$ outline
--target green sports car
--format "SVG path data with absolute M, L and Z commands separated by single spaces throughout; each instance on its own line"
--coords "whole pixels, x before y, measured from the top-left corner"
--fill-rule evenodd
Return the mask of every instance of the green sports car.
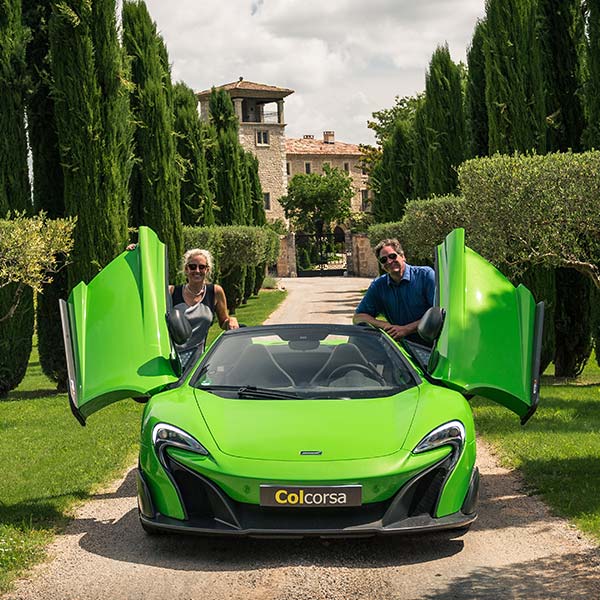
M 146 402 L 143 415 L 137 483 L 140 520 L 145 530 L 243 536 L 353 536 L 467 528 L 475 519 L 479 483 L 473 417 L 467 398 L 477 394 L 501 403 L 525 421 L 536 411 L 543 310 L 524 286 L 514 287 L 502 274 L 464 244 L 464 230 L 454 230 L 436 250 L 437 301 L 420 322 L 420 334 L 428 344 L 397 343 L 383 332 L 364 325 L 296 324 L 241 328 L 221 334 L 202 356 L 195 356 L 182 371 L 172 342 L 185 340 L 187 323 L 171 311 L 164 246 L 150 229 L 141 227 L 137 249 L 120 255 L 87 285 L 79 284 L 61 305 L 72 411 L 82 425 L 92 413 L 117 400 L 134 397 Z

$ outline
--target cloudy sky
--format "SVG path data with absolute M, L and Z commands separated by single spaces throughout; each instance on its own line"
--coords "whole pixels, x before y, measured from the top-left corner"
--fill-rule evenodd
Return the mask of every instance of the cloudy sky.
M 296 92 L 286 99 L 285 114 L 288 138 L 311 134 L 319 138 L 324 130 L 335 130 L 337 140 L 353 143 L 373 143 L 373 136 L 365 124 L 375 110 L 392 107 L 396 96 L 412 95 L 423 90 L 428 63 L 437 45 L 448 43 L 454 61 L 464 60 L 476 20 L 484 14 L 484 0 L 173 0 L 146 0 L 148 8 L 168 48 L 174 81 L 183 81 L 197 91 L 237 80 L 241 76 L 248 80 L 292 89 Z

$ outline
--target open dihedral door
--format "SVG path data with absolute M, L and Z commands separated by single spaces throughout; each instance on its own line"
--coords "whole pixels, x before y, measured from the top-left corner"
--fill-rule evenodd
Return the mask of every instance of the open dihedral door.
M 138 244 L 135 250 L 124 252 L 103 269 L 88 285 L 80 283 L 71 292 L 67 301 L 61 300 L 60 307 L 68 372 L 68 390 L 72 410 L 82 425 L 89 415 L 120 399 L 150 395 L 177 379 L 173 350 L 167 327 L 166 316 L 168 299 L 166 254 L 164 245 L 152 230 L 146 227 L 140 227 Z
M 526 422 L 535 411 L 538 402 L 540 359 L 543 318 L 543 303 L 536 304 L 530 291 L 523 284 L 516 287 L 498 270 L 474 251 L 464 245 L 464 229 L 456 229 L 436 248 L 437 304 L 444 312 L 444 322 L 432 353 L 428 369 L 432 377 L 466 394 L 483 396 L 505 406 L 520 416 L 522 424 Z

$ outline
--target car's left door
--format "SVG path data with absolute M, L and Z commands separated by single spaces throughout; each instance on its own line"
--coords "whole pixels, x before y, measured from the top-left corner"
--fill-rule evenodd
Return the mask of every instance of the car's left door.
M 150 395 L 177 379 L 177 361 L 169 336 L 166 317 L 169 300 L 167 282 L 167 265 L 165 247 L 152 230 L 146 227 L 140 227 L 138 244 L 135 250 L 123 252 L 93 278 L 88 285 L 81 282 L 71 292 L 67 301 L 60 300 L 63 335 L 67 360 L 69 397 L 74 414 L 83 425 L 90 414 L 120 399 Z

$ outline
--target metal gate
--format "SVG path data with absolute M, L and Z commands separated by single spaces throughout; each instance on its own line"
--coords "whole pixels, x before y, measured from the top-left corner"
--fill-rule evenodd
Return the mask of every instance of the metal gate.
M 336 228 L 336 233 L 325 233 L 307 234 L 303 232 L 297 233 L 295 239 L 297 272 L 299 277 L 322 276 L 341 276 L 345 274 L 346 268 L 346 257 L 345 240 L 343 230 Z

